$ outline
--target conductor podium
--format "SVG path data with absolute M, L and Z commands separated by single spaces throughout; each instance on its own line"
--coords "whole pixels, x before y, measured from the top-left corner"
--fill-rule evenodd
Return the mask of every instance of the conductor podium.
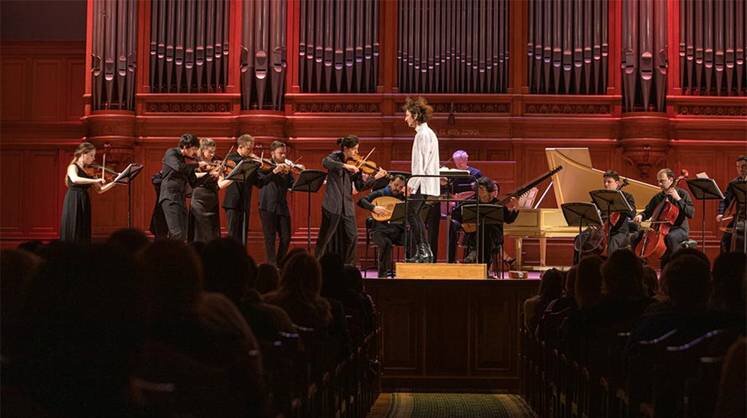
M 398 262 L 395 264 L 396 268 L 397 279 L 414 279 L 447 280 L 462 280 L 487 279 L 487 265 L 483 263 L 406 263 Z

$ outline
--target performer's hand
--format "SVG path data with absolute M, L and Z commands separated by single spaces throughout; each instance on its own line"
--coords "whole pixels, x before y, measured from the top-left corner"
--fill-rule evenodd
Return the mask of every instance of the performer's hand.
M 379 206 L 375 206 L 372 211 L 377 215 L 384 216 L 382 215 L 387 215 L 390 211 L 385 208 L 386 207 Z
M 279 164 L 273 169 L 273 173 L 276 174 L 280 174 L 286 172 L 287 172 L 286 165 L 284 164 Z
M 374 178 L 377 180 L 388 175 L 387 171 L 381 168 L 379 168 L 379 169 L 375 175 Z
M 448 179 L 445 177 L 440 177 L 440 185 L 442 186 L 446 186 L 448 183 Z
M 681 198 L 676 189 L 677 188 L 672 187 L 665 193 L 674 199 L 676 201 L 682 200 L 681 199 Z
M 638 224 L 641 223 L 642 219 L 642 217 L 639 213 L 639 215 L 637 215 L 633 218 L 633 222 Z
M 103 185 L 107 184 L 106 183 L 106 182 L 105 178 L 99 178 L 98 177 L 97 182 L 102 184 Z
M 349 164 L 344 164 L 343 167 L 345 169 L 349 172 L 355 174 L 359 172 L 360 171 L 359 168 L 353 165 Z
M 205 161 L 200 161 L 199 160 L 198 165 L 200 168 L 204 168 L 209 166 L 209 163 Z
M 512 196 L 508 202 L 507 201 L 506 207 L 511 211 L 518 211 L 518 199 L 514 196 Z
M 718 214 L 716 217 L 716 222 L 720 223 L 722 221 L 723 217 L 723 215 L 722 214 Z

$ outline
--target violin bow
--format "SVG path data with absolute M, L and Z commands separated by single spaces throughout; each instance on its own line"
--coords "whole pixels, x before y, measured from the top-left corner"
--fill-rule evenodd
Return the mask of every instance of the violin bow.
M 367 160 L 374 151 L 375 149 L 375 147 L 373 147 L 370 152 L 366 155 L 366 157 L 361 160 L 358 164 L 357 167 L 360 168 Z

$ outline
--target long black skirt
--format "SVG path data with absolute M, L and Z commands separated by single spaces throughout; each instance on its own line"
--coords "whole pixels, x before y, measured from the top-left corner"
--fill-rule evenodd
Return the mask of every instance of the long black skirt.
M 90 243 L 91 239 L 91 208 L 90 199 L 88 191 L 89 187 L 71 186 L 67 191 L 64 199 L 60 229 L 60 240 L 67 242 L 86 243 Z
M 190 218 L 191 232 L 191 240 L 198 242 L 209 242 L 220 237 L 219 201 L 217 191 L 203 187 L 198 187 L 193 190 L 191 202 Z

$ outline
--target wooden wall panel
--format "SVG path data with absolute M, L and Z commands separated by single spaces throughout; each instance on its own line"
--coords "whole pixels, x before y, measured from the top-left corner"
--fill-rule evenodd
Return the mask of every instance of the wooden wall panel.
M 518 370 L 517 366 L 519 313 L 524 300 L 536 292 L 539 285 L 539 280 L 394 280 L 373 279 L 364 281 L 365 290 L 370 293 L 383 319 L 383 386 L 386 391 L 404 387 L 410 390 L 517 390 Z
M 25 151 L 16 150 L 10 151 L 6 150 L 0 153 L 0 185 L 4 197 L 0 209 L 0 230 L 3 236 L 14 236 L 18 237 L 23 235 L 22 222 L 24 222 L 23 203 L 24 199 L 19 198 L 23 195 L 22 188 L 23 186 L 20 180 L 24 177 L 18 175 L 22 172 Z
M 65 102 L 64 111 L 66 120 L 75 121 L 79 121 L 83 115 L 84 103 L 83 95 L 80 93 L 85 90 L 84 86 L 85 76 L 85 64 L 83 58 L 75 58 L 66 60 L 66 85 L 68 88 L 65 92 Z
M 63 77 L 64 61 L 57 59 L 40 59 L 33 60 L 32 67 L 31 93 L 33 113 L 30 115 L 32 120 L 43 121 L 65 120 L 61 112 L 61 105 L 64 94 L 63 88 L 66 84 Z
M 32 150 L 26 156 L 26 164 L 22 171 L 37 174 L 33 175 L 21 176 L 22 186 L 19 197 L 22 201 L 23 217 L 28 229 L 29 236 L 45 237 L 58 231 L 60 220 L 60 206 L 53 203 L 60 201 L 60 193 L 63 192 L 64 184 L 60 185 L 63 181 L 63 177 L 48 174 L 59 173 L 60 169 L 58 153 L 56 150 Z
M 2 92 L 0 93 L 2 98 L 2 121 L 16 121 L 21 120 L 25 117 L 26 102 L 27 98 L 25 80 L 27 76 L 27 66 L 28 60 L 21 58 L 4 58 L 2 62 L 2 74 L 0 74 L 2 78 Z

